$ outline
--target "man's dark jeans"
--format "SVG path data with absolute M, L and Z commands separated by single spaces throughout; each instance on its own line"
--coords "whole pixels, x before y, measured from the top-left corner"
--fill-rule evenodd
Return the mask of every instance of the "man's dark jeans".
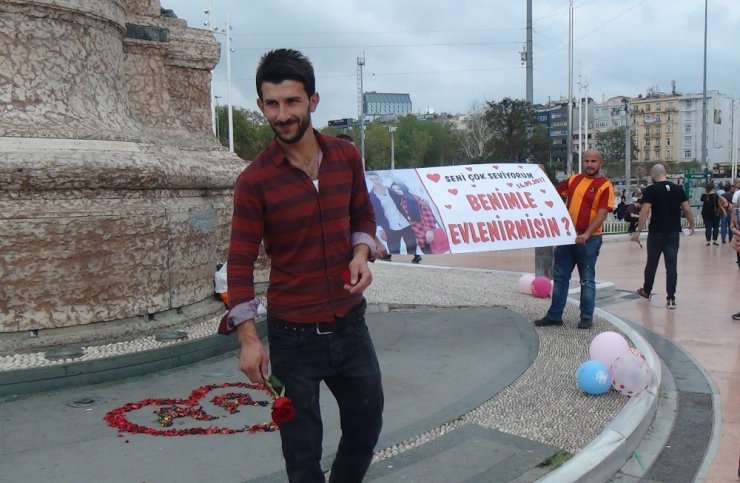
M 644 273 L 644 283 L 643 288 L 646 293 L 651 294 L 656 272 L 659 262 L 661 254 L 663 255 L 666 272 L 666 289 L 667 299 L 674 299 L 677 283 L 677 256 L 679 248 L 680 232 L 666 233 L 660 233 L 649 231 L 647 241 L 647 261 Z
M 342 434 L 329 480 L 335 482 L 360 482 L 368 469 L 382 427 L 383 395 L 380 370 L 375 350 L 364 319 L 364 301 L 361 310 L 353 309 L 346 328 L 329 334 L 303 333 L 271 327 L 268 317 L 268 334 L 272 372 L 285 384 L 285 395 L 291 399 L 296 409 L 295 419 L 280 426 L 283 453 L 289 480 L 293 482 L 325 482 L 321 465 L 323 429 L 319 402 L 320 382 L 324 381 L 335 397 L 339 406 Z

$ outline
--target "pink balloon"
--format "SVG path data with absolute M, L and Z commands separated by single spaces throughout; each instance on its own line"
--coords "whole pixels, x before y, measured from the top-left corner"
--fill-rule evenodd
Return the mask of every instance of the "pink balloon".
M 535 275 L 530 273 L 524 273 L 520 278 L 517 285 L 519 292 L 527 294 L 532 294 L 532 284 L 535 279 Z
M 544 298 L 549 296 L 552 290 L 552 284 L 549 278 L 545 276 L 541 275 L 541 276 L 536 277 L 532 283 L 532 294 L 539 298 Z
M 628 396 L 634 396 L 640 393 L 648 387 L 652 379 L 652 373 L 646 362 L 636 354 L 632 352 L 627 353 L 615 359 L 610 369 L 612 376 L 612 386 L 621 393 Z
M 627 341 L 621 334 L 610 331 L 599 333 L 592 341 L 589 348 L 589 353 L 590 359 L 597 360 L 610 368 L 616 358 L 629 353 L 629 346 Z

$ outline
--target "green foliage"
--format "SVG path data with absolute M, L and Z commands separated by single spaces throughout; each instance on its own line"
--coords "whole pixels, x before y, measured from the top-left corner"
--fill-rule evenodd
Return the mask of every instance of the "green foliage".
M 252 160 L 269 142 L 273 136 L 273 132 L 260 112 L 237 107 L 232 109 L 232 113 L 234 132 L 234 151 L 241 158 L 245 160 Z M 217 121 L 220 143 L 225 146 L 229 144 L 228 121 L 228 108 L 225 106 L 219 106 L 217 110 Z
M 547 469 L 553 470 L 561 466 L 573 456 L 566 451 L 560 450 L 539 464 L 538 467 L 549 468 Z
M 488 102 L 486 111 L 481 114 L 485 129 L 490 129 L 494 136 L 487 137 L 485 155 L 471 158 L 464 148 L 464 134 L 457 130 L 453 124 L 442 119 L 421 119 L 417 116 L 409 115 L 396 119 L 392 125 L 377 121 L 367 124 L 365 130 L 365 159 L 367 169 L 390 169 L 391 153 L 391 139 L 390 126 L 395 126 L 394 141 L 395 165 L 397 169 L 465 164 L 473 162 L 511 161 L 522 162 L 529 160 L 537 161 L 547 159 L 550 140 L 546 129 L 535 122 L 534 111 L 528 102 L 504 98 L 500 103 Z M 236 154 L 243 159 L 250 160 L 267 145 L 273 136 L 273 132 L 260 112 L 237 107 L 233 109 L 234 145 Z M 228 111 L 226 106 L 218 106 L 217 113 L 219 139 L 222 145 L 228 146 Z M 333 135 L 344 133 L 351 135 L 359 149 L 361 145 L 359 126 L 354 126 L 350 129 L 331 127 L 320 128 L 323 132 Z
M 616 165 L 621 162 L 622 170 L 622 174 L 624 171 L 625 149 L 625 127 L 617 127 L 607 131 L 596 133 L 595 137 L 596 143 L 596 147 L 602 154 L 607 165 Z M 635 142 L 634 136 L 631 136 L 631 160 L 637 159 L 637 146 Z
M 485 113 L 485 119 L 492 136 L 486 145 L 486 154 L 490 160 L 520 162 L 527 162 L 528 160 L 547 159 L 550 139 L 546 129 L 537 122 L 534 108 L 529 102 L 505 97 L 499 102 L 488 101 Z

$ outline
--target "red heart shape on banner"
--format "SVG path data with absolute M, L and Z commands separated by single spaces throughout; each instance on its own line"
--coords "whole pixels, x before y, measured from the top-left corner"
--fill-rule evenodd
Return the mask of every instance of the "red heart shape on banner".
M 449 192 L 454 195 L 457 195 L 458 194 L 458 190 L 454 188 L 450 189 L 448 189 L 448 193 Z
M 554 204 L 552 201 L 545 201 L 545 203 L 548 207 L 552 208 Z
M 475 184 L 471 184 L 471 187 L 475 188 L 477 185 Z
M 435 173 L 433 174 L 427 174 L 426 177 L 432 181 L 436 183 L 440 180 L 440 175 Z
M 540 189 L 540 190 L 543 194 L 546 193 L 546 189 Z
M 512 187 L 513 187 L 513 183 L 507 183 L 506 182 L 507 186 Z
M 446 204 L 444 205 L 447 209 L 451 209 L 452 207 L 452 205 L 450 204 Z
M 494 165 L 492 165 L 491 168 L 494 169 L 498 170 L 499 168 L 498 166 Z
M 465 168 L 466 170 L 471 171 L 473 170 L 473 168 L 468 166 L 468 167 Z
M 129 403 L 108 412 L 103 419 L 111 426 L 118 429 L 120 433 L 127 432 L 135 434 L 141 433 L 156 436 L 174 436 L 241 433 L 270 432 L 278 429 L 274 423 L 267 422 L 239 427 L 217 426 L 210 425 L 205 426 L 198 424 L 194 426 L 180 429 L 171 428 L 176 419 L 187 418 L 188 422 L 203 421 L 210 421 L 227 417 L 228 415 L 216 416 L 208 414 L 200 404 L 201 400 L 215 389 L 234 387 L 264 392 L 271 396 L 270 390 L 261 384 L 237 382 L 202 386 L 194 390 L 187 399 L 152 398 L 133 403 Z M 255 400 L 248 391 L 214 395 L 209 402 L 231 414 L 237 413 L 240 406 L 254 406 L 265 407 L 270 405 L 271 401 Z M 129 421 L 128 414 L 148 407 L 154 407 L 155 420 L 159 427 L 153 427 Z M 185 421 L 179 421 L 179 425 L 185 424 Z M 152 421 L 149 416 L 146 421 Z

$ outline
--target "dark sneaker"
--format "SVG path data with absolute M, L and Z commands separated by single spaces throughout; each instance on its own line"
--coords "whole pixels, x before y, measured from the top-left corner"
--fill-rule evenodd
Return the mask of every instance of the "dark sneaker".
M 719 244 L 715 241 L 714 241 L 711 243 L 715 246 L 719 246 Z
M 563 325 L 563 321 L 558 321 L 550 319 L 546 316 L 542 318 L 534 321 L 534 325 L 539 327 L 548 326 L 561 326 Z
M 583 318 L 579 320 L 578 328 L 581 329 L 589 329 L 593 327 L 593 323 L 591 319 L 587 319 Z
M 740 312 L 737 313 L 732 315 L 732 319 L 735 320 L 740 320 Z
M 412 260 L 411 263 L 416 264 L 420 263 L 422 259 L 423 258 L 419 255 L 415 255 Z
M 669 309 L 676 309 L 676 304 L 675 299 L 667 299 L 666 308 Z
M 392 255 L 391 254 L 388 254 L 379 258 L 382 260 L 385 261 L 391 261 L 392 257 Z
M 645 299 L 650 300 L 651 296 L 651 294 L 645 292 L 643 288 L 639 288 L 636 292 L 639 296 Z

